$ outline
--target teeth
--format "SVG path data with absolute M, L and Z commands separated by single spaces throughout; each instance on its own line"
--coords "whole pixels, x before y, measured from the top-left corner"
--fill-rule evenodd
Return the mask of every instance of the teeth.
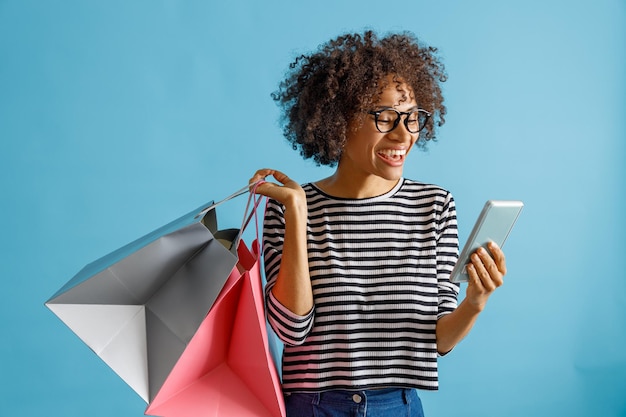
M 379 151 L 379 153 L 388 156 L 402 156 L 406 154 L 406 149 L 400 150 L 388 149 L 383 150 Z

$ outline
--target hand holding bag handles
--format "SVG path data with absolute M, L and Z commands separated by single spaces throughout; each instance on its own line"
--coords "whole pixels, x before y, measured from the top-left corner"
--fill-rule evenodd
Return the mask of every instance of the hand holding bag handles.
M 240 355 L 226 355 L 230 350 L 234 352 L 241 343 L 231 343 L 235 328 L 252 329 L 244 333 L 256 339 L 253 351 L 263 356 L 256 360 L 266 371 L 253 370 L 253 383 L 228 384 L 219 378 L 209 389 L 218 391 L 222 406 L 236 400 L 240 407 L 260 412 L 252 415 L 280 416 L 283 409 L 279 381 L 267 349 L 260 277 L 258 242 L 253 243 L 252 252 L 242 243 L 240 228 L 235 237 L 236 242 L 231 251 L 218 242 L 221 231 L 217 230 L 216 206 L 248 191 L 248 186 L 221 201 L 191 212 L 87 265 L 45 303 L 70 329 L 151 406 L 158 394 L 159 401 L 174 406 L 168 411 L 170 416 L 185 416 L 185 404 L 205 407 L 208 396 L 194 397 L 177 409 L 172 391 L 164 390 L 165 386 L 178 386 L 182 380 L 195 381 L 199 387 L 211 379 L 211 370 L 231 375 L 231 381 L 243 381 L 238 375 L 247 368 L 237 361 L 233 366 L 232 358 Z M 197 361 L 194 367 L 184 369 L 185 357 Z M 253 316 L 234 313 L 248 310 L 240 306 L 253 306 Z M 238 303 L 243 294 L 252 294 L 251 301 Z M 269 388 L 270 394 L 259 395 L 253 393 Z M 244 409 L 233 415 L 246 416 Z M 217 315 L 225 320 L 208 319 Z M 193 346 L 201 346 L 194 354 Z

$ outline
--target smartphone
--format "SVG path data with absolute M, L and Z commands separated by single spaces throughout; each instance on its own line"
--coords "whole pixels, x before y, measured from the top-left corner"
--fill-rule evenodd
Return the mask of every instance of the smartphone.
M 457 283 L 469 281 L 469 276 L 466 271 L 466 266 L 470 261 L 470 256 L 474 251 L 482 245 L 487 250 L 487 243 L 492 241 L 502 247 L 513 227 L 523 207 L 523 202 L 515 200 L 489 200 L 485 204 L 474 226 L 468 239 L 450 276 L 450 280 Z

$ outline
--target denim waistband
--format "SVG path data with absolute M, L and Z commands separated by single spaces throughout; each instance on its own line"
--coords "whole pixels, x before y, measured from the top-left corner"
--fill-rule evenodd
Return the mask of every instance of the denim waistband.
M 409 403 L 409 396 L 416 390 L 405 388 L 383 388 L 385 389 L 363 390 L 335 390 L 312 393 L 287 393 L 286 396 L 297 396 L 302 402 L 302 400 L 316 404 L 323 402 L 355 404 L 366 403 L 396 403 L 401 402 L 405 404 Z

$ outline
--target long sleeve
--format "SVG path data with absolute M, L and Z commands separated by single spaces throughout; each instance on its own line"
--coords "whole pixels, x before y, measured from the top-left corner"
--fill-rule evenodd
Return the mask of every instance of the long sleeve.
M 454 200 L 448 192 L 443 203 L 442 210 L 438 218 L 437 260 L 438 305 L 437 319 L 452 312 L 457 308 L 459 289 L 459 285 L 450 281 L 450 274 L 456 263 L 459 255 L 458 244 L 458 236 L 456 210 Z
M 285 229 L 283 206 L 274 200 L 270 199 L 267 204 L 264 221 L 263 244 L 264 262 L 267 281 L 265 292 L 268 320 L 272 328 L 285 344 L 294 346 L 302 344 L 311 330 L 314 319 L 314 309 L 304 316 L 297 315 L 286 308 L 274 297 L 271 291 L 276 281 L 281 263 Z

